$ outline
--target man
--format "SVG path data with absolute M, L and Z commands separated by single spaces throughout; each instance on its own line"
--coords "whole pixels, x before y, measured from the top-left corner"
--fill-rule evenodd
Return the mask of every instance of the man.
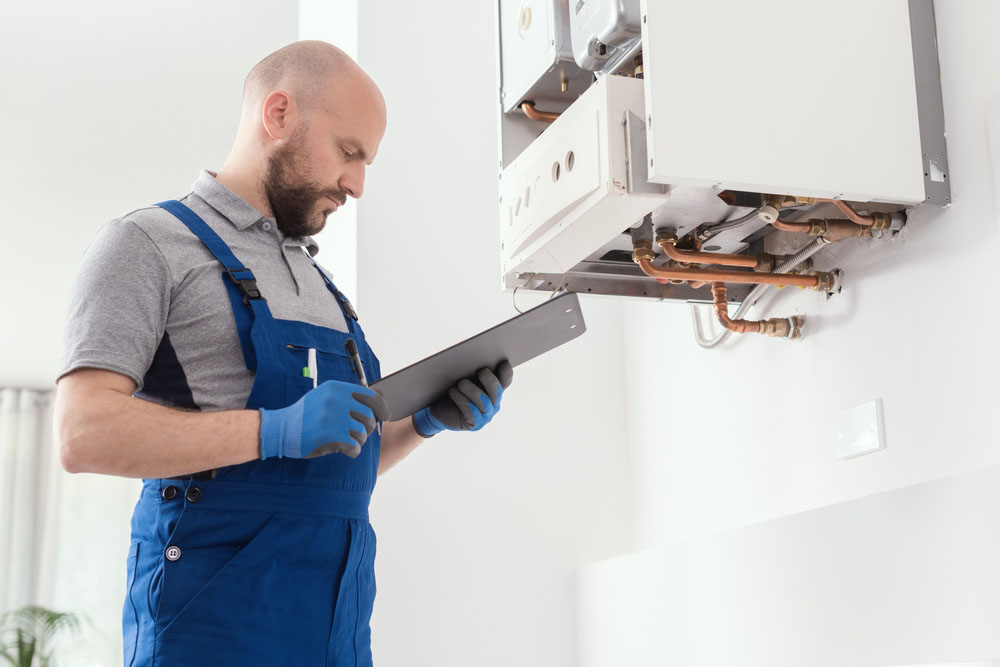
M 375 538 L 366 514 L 375 478 L 440 430 L 477 430 L 493 418 L 512 375 L 509 363 L 459 382 L 445 398 L 404 420 L 378 425 L 387 416 L 383 398 L 363 384 L 380 378 L 378 361 L 366 340 L 351 306 L 312 257 L 318 249 L 311 237 L 348 197 L 362 197 L 366 167 L 374 159 L 386 126 L 385 103 L 377 87 L 348 56 L 328 43 L 309 41 L 285 46 L 256 65 L 246 79 L 242 117 L 234 147 L 218 174 L 203 171 L 187 196 L 126 214 L 105 226 L 87 253 L 74 282 L 54 417 L 65 469 L 145 478 L 133 516 L 124 625 L 125 665 L 371 665 L 369 619 L 374 599 Z

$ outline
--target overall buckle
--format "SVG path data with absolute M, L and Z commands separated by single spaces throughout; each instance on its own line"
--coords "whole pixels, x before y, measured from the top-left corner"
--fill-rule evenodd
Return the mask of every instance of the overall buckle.
M 359 320 L 358 316 L 352 305 L 348 299 L 338 290 L 336 294 L 338 300 L 346 311 L 349 316 L 355 321 Z
M 252 273 L 249 269 L 241 268 L 232 269 L 226 268 L 225 272 L 242 294 L 244 304 L 249 305 L 248 301 L 263 299 Z M 234 273 L 245 272 L 250 274 L 252 278 L 238 278 Z

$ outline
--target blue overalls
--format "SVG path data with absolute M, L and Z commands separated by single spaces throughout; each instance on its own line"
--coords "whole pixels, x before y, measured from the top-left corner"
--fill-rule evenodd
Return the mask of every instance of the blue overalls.
M 376 431 L 353 460 L 337 453 L 312 459 L 271 459 L 246 463 L 182 479 L 146 479 L 134 512 L 123 620 L 125 666 L 208 666 L 371 666 L 369 623 L 375 595 L 375 535 L 368 521 L 369 500 L 376 480 L 381 440 Z M 257 371 L 246 409 L 281 408 L 294 403 L 312 388 L 312 379 L 303 376 L 309 348 L 317 349 L 319 380 L 358 381 L 344 347 L 349 337 L 355 340 L 369 380 L 380 379 L 380 364 L 365 339 L 352 308 L 321 269 L 314 263 L 344 313 L 348 333 L 297 321 L 274 319 L 250 272 L 199 216 L 178 201 L 159 203 L 185 224 L 221 263 L 248 369 Z

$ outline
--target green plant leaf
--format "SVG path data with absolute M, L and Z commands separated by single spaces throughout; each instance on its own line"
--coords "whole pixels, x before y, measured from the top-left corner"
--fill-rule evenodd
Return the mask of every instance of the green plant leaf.
M 79 629 L 79 619 L 72 613 L 57 612 L 36 606 L 29 606 L 0 615 L 0 657 L 15 667 L 33 667 L 36 656 L 41 667 L 54 663 L 54 650 L 61 640 Z

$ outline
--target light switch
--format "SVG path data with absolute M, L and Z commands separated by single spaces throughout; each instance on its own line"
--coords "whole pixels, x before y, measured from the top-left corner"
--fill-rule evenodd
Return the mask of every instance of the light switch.
M 846 459 L 879 450 L 884 449 L 885 443 L 881 399 L 877 399 L 841 412 L 834 419 L 837 456 L 842 459 Z

